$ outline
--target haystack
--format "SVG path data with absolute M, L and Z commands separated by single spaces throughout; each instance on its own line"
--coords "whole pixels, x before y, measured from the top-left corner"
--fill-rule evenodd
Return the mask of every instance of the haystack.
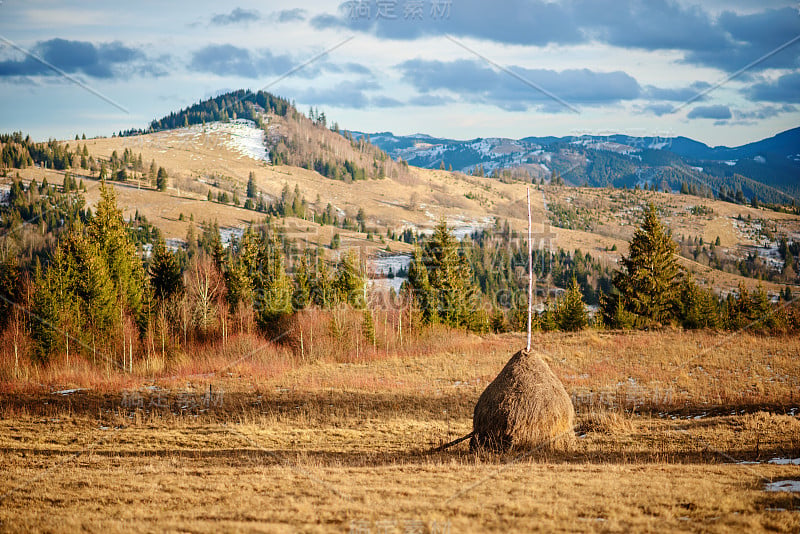
M 570 398 L 562 384 L 542 358 L 533 352 L 523 349 L 514 355 L 495 379 L 481 395 L 475 408 L 473 419 L 473 432 L 470 444 L 471 451 L 482 448 L 503 452 L 513 450 L 558 449 L 568 447 L 574 439 L 573 425 L 574 409 Z

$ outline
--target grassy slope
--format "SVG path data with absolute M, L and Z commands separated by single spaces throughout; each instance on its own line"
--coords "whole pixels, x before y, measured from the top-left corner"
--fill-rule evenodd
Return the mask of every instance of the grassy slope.
M 239 154 L 225 146 L 227 133 L 190 135 L 186 128 L 133 137 L 87 140 L 89 152 L 96 157 L 108 158 L 115 149 L 120 155 L 126 147 L 142 155 L 146 167 L 152 159 L 168 170 L 171 180 L 166 194 L 147 189 L 137 190 L 135 183 L 116 185 L 126 216 L 137 210 L 165 231 L 167 237 L 185 237 L 191 213 L 196 221 L 217 219 L 221 226 L 242 226 L 261 217 L 259 213 L 206 201 L 207 190 L 220 191 L 206 183 L 217 179 L 226 190 L 236 189 L 242 201 L 249 172 L 255 172 L 259 189 L 276 199 L 284 186 L 297 187 L 316 211 L 323 211 L 329 202 L 354 220 L 359 208 L 364 209 L 370 227 L 400 231 L 405 227 L 430 228 L 443 217 L 452 225 L 479 226 L 496 218 L 509 221 L 514 228 L 524 232 L 527 226 L 524 183 L 506 184 L 495 180 L 411 167 L 408 174 L 399 179 L 368 180 L 349 184 L 325 178 L 314 172 L 294 167 L 267 165 Z M 583 209 L 594 225 L 591 231 L 552 228 L 554 246 L 568 250 L 581 249 L 614 265 L 627 250 L 627 243 L 640 217 L 636 207 L 651 200 L 666 211 L 665 222 L 674 234 L 701 237 L 709 244 L 719 235 L 723 248 L 755 244 L 751 237 L 734 228 L 734 219 L 739 216 L 770 220 L 781 232 L 800 233 L 800 217 L 695 197 L 651 192 L 546 186 L 532 191 L 534 232 L 543 232 L 542 222 L 549 220 L 545 202 L 551 207 L 555 204 Z M 338 231 L 353 244 L 375 250 L 386 245 L 367 242 L 365 236 L 293 221 L 311 242 L 327 245 L 334 231 Z M 710 281 L 717 289 L 730 289 L 743 280 L 753 288 L 755 280 L 713 270 L 688 260 L 680 260 L 701 279 Z M 25 178 L 48 176 L 49 181 L 61 182 L 61 173 L 28 168 L 20 173 Z M 713 209 L 712 215 L 693 215 L 687 210 L 699 204 Z M 97 200 L 96 183 L 89 183 L 89 203 Z M 393 251 L 407 251 L 411 247 L 395 242 L 390 244 Z M 764 283 L 768 290 L 776 291 L 782 286 Z M 187 221 L 177 220 L 182 212 Z

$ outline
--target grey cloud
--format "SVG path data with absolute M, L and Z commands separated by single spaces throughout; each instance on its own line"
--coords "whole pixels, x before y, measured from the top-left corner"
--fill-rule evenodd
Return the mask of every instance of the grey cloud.
M 724 46 L 704 48 L 692 51 L 685 57 L 684 62 L 714 67 L 729 71 L 736 71 L 764 57 L 764 59 L 751 67 L 743 75 L 744 79 L 757 72 L 772 68 L 793 68 L 799 66 L 797 51 L 800 43 L 796 42 L 785 49 L 775 52 L 780 47 L 800 35 L 800 16 L 795 8 L 771 9 L 752 14 L 740 14 L 725 12 L 719 17 L 718 26 L 730 36 Z
M 681 88 L 661 88 L 654 86 L 645 86 L 643 93 L 644 97 L 654 100 L 661 100 L 679 102 L 685 102 L 695 97 L 703 91 L 711 87 L 711 84 L 704 82 L 695 82 L 688 86 Z M 703 96 L 697 100 L 702 100 L 707 97 Z
M 745 91 L 748 98 L 754 101 L 783 102 L 800 103 L 800 72 L 796 71 L 791 73 L 785 74 L 773 81 L 764 81 L 757 83 Z
M 698 106 L 694 108 L 687 114 L 687 118 L 692 119 L 707 119 L 726 120 L 731 118 L 732 114 L 730 108 L 725 105 L 712 105 L 708 106 Z
M 337 14 L 326 13 L 313 17 L 310 24 L 319 29 L 335 28 L 368 33 L 384 39 L 412 40 L 423 37 L 448 35 L 488 40 L 501 43 L 537 46 L 552 44 L 564 45 L 595 42 L 646 50 L 678 50 L 684 52 L 683 62 L 719 68 L 732 73 L 800 34 L 800 18 L 795 8 L 766 9 L 752 14 L 739 14 L 728 11 L 716 18 L 700 5 L 688 6 L 676 0 L 566 0 L 558 3 L 541 0 L 512 0 L 491 4 L 476 0 L 451 1 L 449 16 L 436 18 L 431 13 L 432 1 L 424 3 L 425 9 L 416 17 L 407 17 L 401 1 L 389 19 L 385 13 L 379 14 L 378 2 L 366 2 L 370 9 L 363 13 L 358 11 L 359 2 L 350 1 L 340 4 Z M 786 68 L 798 65 L 797 53 L 784 50 L 752 68 L 752 72 L 775 67 Z
M 116 41 L 108 43 L 96 43 L 61 39 L 57 38 L 37 43 L 31 51 L 47 62 L 70 74 L 80 73 L 91 77 L 103 79 L 128 76 L 135 73 L 155 75 L 164 74 L 160 69 L 147 65 L 145 53 Z M 10 59 L 0 62 L 0 77 L 20 76 L 57 75 L 57 73 L 44 64 L 26 55 L 22 60 Z
M 382 38 L 399 39 L 414 39 L 425 36 L 450 34 L 463 37 L 475 37 L 507 43 L 545 45 L 549 43 L 575 43 L 583 40 L 583 36 L 575 26 L 568 7 L 541 0 L 509 0 L 492 4 L 477 0 L 462 0 L 458 2 L 437 2 L 441 10 L 434 13 L 434 2 L 425 2 L 421 11 L 410 11 L 407 4 L 396 2 L 393 10 L 379 10 L 378 3 L 369 3 L 369 13 L 362 13 L 357 10 L 358 2 L 345 2 L 339 5 L 338 15 L 324 14 L 314 17 L 311 22 L 317 29 L 340 28 L 376 34 Z
M 655 103 L 646 105 L 641 108 L 641 113 L 648 113 L 653 114 L 657 116 L 661 116 L 669 114 L 674 112 L 674 106 L 670 104 L 666 103 Z
M 409 99 L 408 104 L 411 105 L 425 107 L 430 107 L 448 104 L 454 102 L 453 98 L 439 95 L 430 94 L 428 95 L 418 95 Z
M 416 59 L 407 61 L 397 66 L 406 81 L 422 93 L 444 90 L 457 94 L 465 101 L 489 104 L 508 110 L 523 110 L 536 105 L 550 104 L 554 100 L 536 88 L 537 85 L 569 103 L 584 104 L 606 104 L 639 98 L 641 91 L 638 82 L 626 73 L 620 71 L 604 73 L 583 69 L 557 71 L 542 69 L 527 69 L 519 67 L 510 67 L 512 71 L 531 83 L 527 84 L 503 72 L 498 72 L 477 61 L 461 60 L 446 62 Z
M 650 50 L 664 49 L 691 50 L 717 48 L 726 45 L 725 33 L 716 26 L 709 15 L 698 6 L 683 6 L 673 0 L 573 0 L 572 5 L 575 16 L 575 23 L 585 30 L 588 37 L 620 47 L 632 47 Z
M 353 108 L 361 109 L 369 106 L 370 100 L 364 90 L 379 88 L 377 85 L 351 82 L 342 82 L 331 88 L 326 89 L 313 87 L 299 92 L 296 98 L 298 102 L 315 106 L 326 105 L 334 107 Z
M 785 113 L 793 113 L 799 111 L 795 105 L 785 104 L 781 106 L 772 106 L 774 105 L 763 106 L 753 110 L 747 111 L 736 110 L 735 117 L 738 119 L 756 119 L 760 120 L 769 119 Z
M 248 24 L 246 23 L 257 21 L 261 19 L 261 14 L 256 10 L 243 9 L 243 8 L 238 7 L 233 9 L 230 13 L 224 14 L 218 14 L 213 16 L 210 21 L 210 25 L 221 26 L 239 24 Z
M 248 78 L 255 78 L 262 75 L 273 75 L 285 72 L 296 64 L 289 55 L 274 55 L 268 50 L 254 52 L 228 44 L 221 45 L 209 45 L 193 53 L 189 68 L 194 71 L 211 73 L 220 76 L 238 76 Z
M 307 11 L 301 8 L 296 8 L 290 9 L 283 10 L 273 13 L 273 16 L 275 20 L 280 23 L 284 23 L 298 21 L 303 21 L 306 19 L 306 15 Z

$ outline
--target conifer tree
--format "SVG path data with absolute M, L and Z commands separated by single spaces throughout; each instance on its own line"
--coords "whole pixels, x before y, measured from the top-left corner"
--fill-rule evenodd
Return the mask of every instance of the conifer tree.
M 678 301 L 682 271 L 676 260 L 677 245 L 663 227 L 657 215 L 655 206 L 651 203 L 645 211 L 644 220 L 641 227 L 637 229 L 631 241 L 629 255 L 622 258 L 623 271 L 617 273 L 614 278 L 614 283 L 621 293 L 625 307 L 637 315 L 655 323 L 664 323 L 675 317 L 678 310 Z
M 247 186 L 247 198 L 252 199 L 256 198 L 257 194 L 257 188 L 255 180 L 255 173 L 251 171 L 249 175 Z
M 163 167 L 159 167 L 157 174 L 156 182 L 156 186 L 158 190 L 162 192 L 166 191 L 168 183 L 168 175 L 166 171 Z
M 116 197 L 112 188 L 101 182 L 100 189 L 100 198 L 93 217 L 87 227 L 87 236 L 98 248 L 100 255 L 104 262 L 116 292 L 118 305 L 126 312 L 131 314 L 139 326 L 143 329 L 145 317 L 143 311 L 144 294 L 146 289 L 145 274 L 143 266 L 136 253 L 136 248 L 125 226 L 121 211 L 117 206 Z
M 558 322 L 559 328 L 564 331 L 576 331 L 584 329 L 587 325 L 588 321 L 584 305 L 582 293 L 575 276 L 573 276 L 571 286 L 559 307 Z
M 717 308 L 717 299 L 711 291 L 699 287 L 690 273 L 683 280 L 681 286 L 680 311 L 680 320 L 684 328 L 692 329 L 705 328 L 716 328 L 719 324 L 719 316 Z
M 409 268 L 407 281 L 403 285 L 404 290 L 414 302 L 415 306 L 422 312 L 422 321 L 429 324 L 438 322 L 439 318 L 436 299 L 428 277 L 428 272 L 424 263 L 422 250 L 419 245 L 415 245 L 414 251 Z
M 294 277 L 294 289 L 292 301 L 294 310 L 301 310 L 307 307 L 310 301 L 311 289 L 309 270 L 309 258 L 304 254 L 297 264 Z
M 167 249 L 163 240 L 159 240 L 154 248 L 152 261 L 149 268 L 150 274 L 150 279 L 153 290 L 154 296 L 161 300 L 167 300 L 173 295 L 182 293 L 183 289 L 183 282 L 181 269 L 173 253 Z
M 472 271 L 467 261 L 459 252 L 458 242 L 448 228 L 446 223 L 443 219 L 436 227 L 432 236 L 425 244 L 423 252 L 423 261 L 428 273 L 429 280 L 437 301 L 437 312 L 443 323 L 452 326 L 467 326 L 475 289 L 472 286 Z
M 14 305 L 18 302 L 20 294 L 20 272 L 18 256 L 16 253 L 6 249 L 0 262 L 0 330 L 2 330 L 8 323 L 14 309 Z
M 277 320 L 291 313 L 292 284 L 286 273 L 282 248 L 274 237 L 263 243 L 260 252 L 260 258 L 261 270 L 256 278 L 256 287 L 255 296 L 258 313 L 257 319 L 261 327 L 267 330 L 271 329 Z
M 366 282 L 359 266 L 359 261 L 355 251 L 351 249 L 346 252 L 342 257 L 338 266 L 334 283 L 338 302 L 346 303 L 358 309 L 362 308 L 366 305 L 364 291 L 365 293 Z

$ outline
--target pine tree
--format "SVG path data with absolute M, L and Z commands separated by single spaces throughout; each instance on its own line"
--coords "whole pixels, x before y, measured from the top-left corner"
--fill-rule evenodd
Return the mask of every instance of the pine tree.
M 422 321 L 429 324 L 438 322 L 439 317 L 436 298 L 428 277 L 428 272 L 424 263 L 422 250 L 419 245 L 415 245 L 414 252 L 409 267 L 408 276 L 406 281 L 403 285 L 403 291 L 409 295 L 422 314 Z
M 559 307 L 557 321 L 560 330 L 567 331 L 576 331 L 584 329 L 587 326 L 588 320 L 583 300 L 583 296 L 575 276 L 573 276 L 571 286 Z
M 125 226 L 121 211 L 117 206 L 116 197 L 112 188 L 101 182 L 100 189 L 100 198 L 93 217 L 87 227 L 87 236 L 97 246 L 116 291 L 118 305 L 133 316 L 139 326 L 143 329 L 145 319 L 143 307 L 146 285 L 144 268 L 136 253 L 136 248 Z
M 614 283 L 621 293 L 625 307 L 637 315 L 655 323 L 664 323 L 675 317 L 678 307 L 681 269 L 676 260 L 677 246 L 664 229 L 658 218 L 655 206 L 651 203 L 646 210 L 642 226 L 635 232 L 630 244 L 629 256 L 622 258 L 623 271 L 615 273 Z
M 376 337 L 375 326 L 373 316 L 371 310 L 365 308 L 363 312 L 363 321 L 362 325 L 363 331 L 364 336 L 367 342 L 373 345 L 376 343 Z
M 324 258 L 323 254 L 319 253 L 317 259 L 313 278 L 310 284 L 312 293 L 311 300 L 314 304 L 322 308 L 328 308 L 334 304 L 334 292 L 333 281 L 329 270 Z
M 689 274 L 683 280 L 681 286 L 680 311 L 680 320 L 684 328 L 692 329 L 705 328 L 716 328 L 719 324 L 719 316 L 717 308 L 717 299 L 711 291 L 700 288 L 696 283 L 693 277 Z
M 258 311 L 257 318 L 260 326 L 269 332 L 279 319 L 291 313 L 292 284 L 286 273 L 282 249 L 274 237 L 263 244 L 259 253 L 262 270 L 256 278 L 256 306 Z
M 249 175 L 247 186 L 247 198 L 252 199 L 256 198 L 257 194 L 257 188 L 255 180 L 255 173 L 251 171 Z
M 308 258 L 305 254 L 299 261 L 295 269 L 294 282 L 294 289 L 292 301 L 294 310 L 301 310 L 307 307 L 310 301 L 311 290 L 311 286 L 309 274 L 309 262 Z
M 156 182 L 156 186 L 158 190 L 162 192 L 166 191 L 168 183 L 168 175 L 166 171 L 163 167 L 159 167 L 157 174 Z
M 152 261 L 149 268 L 150 276 L 150 281 L 153 288 L 153 292 L 155 297 L 162 300 L 167 300 L 173 295 L 182 293 L 183 289 L 183 280 L 180 266 L 177 261 L 174 254 L 167 249 L 163 240 L 160 240 L 154 248 Z
M 366 280 L 361 271 L 358 258 L 354 250 L 350 249 L 343 255 L 337 268 L 334 284 L 338 302 L 346 303 L 356 308 L 360 309 L 366 306 L 365 295 Z
M 10 250 L 6 249 L 0 262 L 0 330 L 4 329 L 12 316 L 15 304 L 18 303 L 20 295 L 20 272 L 18 255 Z
M 472 271 L 465 257 L 459 254 L 459 247 L 458 242 L 448 228 L 446 223 L 443 219 L 436 227 L 432 236 L 425 244 L 423 252 L 423 261 L 428 273 L 429 281 L 437 300 L 437 312 L 443 323 L 452 326 L 467 326 L 474 298 L 474 289 L 472 285 Z

